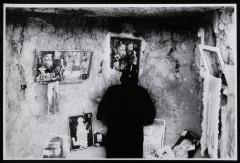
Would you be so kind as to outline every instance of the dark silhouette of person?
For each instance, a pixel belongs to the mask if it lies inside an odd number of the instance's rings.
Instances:
[[[154,120],[156,112],[154,105],[151,98],[146,89],[137,85],[138,78],[136,73],[130,73],[124,70],[121,77],[121,84],[112,86],[109,87],[103,97],[98,107],[97,119],[102,121],[107,127],[107,133],[105,137],[104,144],[106,151],[106,158],[143,158],[143,126],[152,124]]]

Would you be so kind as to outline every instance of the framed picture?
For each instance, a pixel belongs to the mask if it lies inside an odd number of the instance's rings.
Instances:
[[[69,154],[69,137],[64,135],[62,135],[50,134],[46,141],[45,142],[44,147],[42,153],[42,158],[67,158]]]
[[[92,124],[92,113],[87,113],[79,115],[69,117],[69,125],[70,143],[70,151],[74,150],[78,150],[94,146],[94,138]]]
[[[187,130],[184,130],[181,134],[181,135],[175,144],[172,148],[175,154],[175,158],[192,158],[200,146],[200,137],[196,134],[191,131]]]
[[[36,81],[42,84],[46,84],[51,82],[60,81],[61,81],[62,77],[62,72],[63,72],[60,56],[58,55],[56,55],[55,51],[38,51],[35,58],[36,60],[36,72],[35,81]]]
[[[222,72],[223,72],[224,64],[221,54],[220,49],[216,47],[204,45],[202,45],[200,43],[199,48],[201,55],[203,58],[204,67],[205,67],[208,73],[214,76],[219,78]]]
[[[99,147],[99,146],[103,146],[104,142],[104,137],[106,137],[102,134],[98,132],[97,132],[95,133],[94,134],[94,146]]]
[[[62,56],[63,60],[63,79],[61,83],[77,83],[84,80],[88,79],[90,72],[91,61],[93,52],[85,50],[86,51],[64,51]]]
[[[138,75],[139,67],[140,54],[141,44],[141,40],[128,38],[116,37],[111,37],[110,40],[110,46],[111,50],[110,59],[110,68],[121,72],[125,69],[131,72],[137,73]]]
[[[143,144],[144,148],[143,152],[144,150],[143,156],[146,158],[151,158],[155,157],[155,155],[158,149],[160,149],[163,147],[165,132],[165,120],[159,119],[155,119],[153,124],[148,126],[145,126],[144,129],[144,142]]]
[[[89,77],[90,71],[91,61],[93,52],[89,50],[85,50],[63,51],[49,51],[43,50],[41,51],[36,51],[35,72],[35,81],[38,82],[42,84],[47,84],[55,81],[59,81],[61,85],[62,84],[75,83],[79,83],[85,80]]]

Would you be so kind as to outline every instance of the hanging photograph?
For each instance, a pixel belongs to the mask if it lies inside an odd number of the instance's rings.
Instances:
[[[94,138],[92,126],[92,113],[86,113],[84,114],[78,115],[69,117],[69,125],[70,143],[70,150],[77,150],[87,148],[93,146],[94,146]]]
[[[220,49],[216,47],[204,45],[199,45],[200,52],[203,58],[205,69],[206,67],[207,72],[208,72],[212,75],[218,78],[219,78],[222,72],[223,72],[224,64],[220,51]]]
[[[67,158],[69,154],[69,137],[67,136],[62,135],[50,134],[46,141],[45,142],[44,148],[42,152],[42,158]]]
[[[141,44],[141,40],[127,38],[115,37],[111,37],[110,42],[111,51],[110,58],[110,66],[111,68],[121,72],[125,69],[131,73],[135,73],[138,74],[139,68],[140,52]]]
[[[91,59],[93,52],[88,50],[80,50],[78,51],[40,51],[36,52],[36,70],[35,81],[40,83],[43,84],[47,84],[55,81],[59,81],[61,83],[59,84],[75,83],[79,83],[89,78],[91,63]]]
[[[37,64],[36,65],[37,70],[36,71],[36,76],[35,81],[36,81],[42,84],[45,84],[56,81],[61,81],[62,79],[62,74],[63,70],[62,68],[61,59],[59,53],[55,53],[55,51],[38,51],[36,55]]]
[[[77,83],[84,80],[88,79],[90,72],[91,60],[93,51],[89,51],[85,50],[87,51],[64,51],[62,56],[63,62],[63,79],[61,83]]]

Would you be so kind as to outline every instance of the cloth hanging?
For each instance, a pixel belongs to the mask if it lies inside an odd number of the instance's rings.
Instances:
[[[208,154],[213,158],[217,158],[218,156],[218,128],[219,118],[220,100],[221,80],[220,78],[217,78],[207,73],[204,77],[203,96],[203,114],[202,127],[201,148],[201,154],[204,155],[205,150],[208,149]]]
[[[48,115],[57,113],[59,110],[59,81],[54,82],[50,83],[48,85],[48,90],[47,94],[48,100]]]

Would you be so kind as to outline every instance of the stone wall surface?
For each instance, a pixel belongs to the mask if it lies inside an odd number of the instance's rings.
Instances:
[[[220,48],[223,59],[226,65],[225,70],[225,75],[227,79],[229,78],[227,87],[225,87],[223,93],[226,97],[225,104],[222,105],[221,110],[221,115],[222,125],[220,137],[220,143],[219,147],[220,151],[220,158],[236,158],[237,156],[236,150],[237,146],[236,137],[236,107],[235,103],[236,97],[236,91],[235,93],[236,84],[235,86],[236,80],[236,55],[237,57],[236,50],[236,28],[235,30],[236,22],[236,14],[233,8],[227,7],[220,11],[215,13],[214,22],[214,32],[216,36],[216,46]]]
[[[45,137],[50,133],[68,135],[68,116],[73,115],[80,114],[84,112],[91,112],[95,113],[96,109],[91,102],[98,75],[98,66],[104,55],[104,48],[105,44],[104,40],[106,33],[102,28],[90,28],[92,31],[84,31],[84,21],[80,27],[72,22],[70,27],[66,20],[59,21],[58,27],[55,23],[50,23],[43,19],[37,18],[30,18],[23,24],[16,25],[12,23],[7,25],[6,32],[5,57],[6,107],[5,111],[6,123],[5,127],[6,135],[6,151],[7,157],[12,158],[32,157],[37,158],[41,157]],[[34,60],[34,53],[35,49],[66,50],[89,49],[94,51],[89,80],[80,84],[60,85],[60,112],[52,116],[47,117],[47,107],[48,103],[47,96],[47,85],[42,85],[34,82],[33,70]],[[20,84],[26,84],[28,88],[23,92],[20,91]]]
[[[200,78],[198,74],[196,63],[194,63],[195,57],[194,53],[197,39],[196,37],[196,33],[192,33],[186,30],[183,34],[176,33],[173,31],[165,31],[150,35],[152,39],[145,43],[147,44],[146,50],[148,55],[146,58],[143,68],[143,73],[140,77],[140,84],[147,89],[154,99],[157,110],[156,118],[160,118],[166,120],[166,132],[164,145],[168,145],[173,146],[183,129],[188,129],[200,135],[201,135],[200,123],[201,119],[201,111],[202,107],[201,100],[202,92]],[[176,64],[179,64],[179,70],[176,70]]]
[[[204,28],[205,32],[205,36],[204,45],[215,46],[219,48],[224,63],[224,67],[223,72],[225,76],[227,83],[227,87],[224,82],[224,84],[222,87],[223,92],[221,95],[221,106],[219,114],[219,118],[220,122],[219,127],[219,158],[225,158],[232,159],[236,158],[236,148],[237,150],[236,141],[236,97],[236,63],[236,13],[234,7],[224,7],[223,9],[216,11],[212,14],[212,22],[209,24],[205,24]]]

